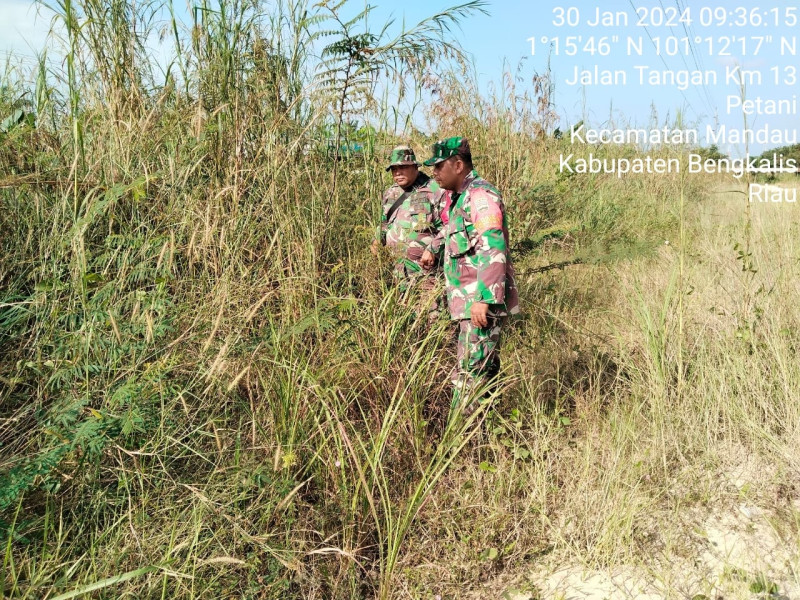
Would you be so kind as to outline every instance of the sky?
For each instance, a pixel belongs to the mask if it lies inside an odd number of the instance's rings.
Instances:
[[[37,50],[44,47],[50,19],[43,17],[37,18],[37,9],[30,0],[0,0],[0,59],[4,59],[11,52],[25,60],[33,60]]]
[[[796,56],[792,56],[792,43],[800,52],[800,12],[781,0],[767,0],[754,5],[738,0],[586,0],[491,0],[488,4],[489,16],[479,14],[468,19],[453,34],[472,56],[484,90],[492,82],[500,83],[503,69],[520,67],[524,85],[530,85],[533,74],[545,72],[549,63],[555,84],[555,104],[561,118],[562,131],[581,120],[595,128],[650,127],[655,113],[660,127],[673,122],[680,112],[684,128],[696,127],[701,134],[700,146],[716,140],[723,151],[735,156],[743,156],[745,144],[705,138],[706,125],[718,133],[721,126],[742,130],[744,124],[741,100],[748,100],[747,126],[752,129],[768,128],[793,132],[797,114]],[[50,18],[39,15],[31,0],[0,0],[0,58],[12,53],[29,61],[43,45]],[[370,18],[373,28],[393,18],[395,31],[405,22],[407,26],[455,4],[454,0],[407,0],[403,3],[376,1]],[[750,155],[783,144],[751,144]],[[353,11],[363,8],[362,0],[352,0]],[[765,114],[770,108],[783,110],[789,114]],[[744,97],[738,82],[746,77]],[[782,106],[767,106],[778,100],[785,100]]]

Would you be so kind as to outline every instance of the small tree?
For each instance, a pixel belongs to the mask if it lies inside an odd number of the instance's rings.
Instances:
[[[388,38],[388,31],[394,20],[387,21],[377,34],[368,29],[368,16],[374,7],[369,5],[349,20],[343,20],[342,13],[348,0],[324,0],[319,5],[327,15],[332,28],[322,32],[321,37],[334,38],[322,51],[322,64],[317,78],[323,99],[333,110],[335,122],[335,148],[339,148],[344,118],[363,116],[374,106],[375,89],[383,73],[387,83],[395,86],[401,99],[409,83],[420,85],[425,70],[438,60],[452,58],[464,60],[465,56],[459,45],[451,41],[445,42],[446,34],[463,19],[477,12],[487,14],[485,0],[474,0],[450,8],[425,19],[410,29],[404,30],[394,38]],[[331,192],[335,197],[339,161],[334,161]]]

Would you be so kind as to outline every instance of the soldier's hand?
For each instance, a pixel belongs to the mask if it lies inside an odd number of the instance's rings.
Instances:
[[[373,255],[377,256],[379,251],[379,241],[376,239],[374,239],[370,247],[370,249]]]
[[[421,266],[425,269],[430,269],[434,266],[435,259],[434,255],[429,251],[425,250],[420,260]]]
[[[471,305],[471,322],[473,326],[483,328],[488,325],[488,311],[489,305],[482,302],[476,302]]]

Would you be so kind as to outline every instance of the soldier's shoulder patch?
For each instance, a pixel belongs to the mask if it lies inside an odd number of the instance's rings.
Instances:
[[[498,196],[488,190],[480,188],[475,188],[470,191],[470,210],[472,219],[476,229],[480,233],[494,229],[502,229],[503,223],[503,213],[500,205]]]
[[[476,209],[479,211],[484,211],[488,210],[493,206],[499,206],[499,197],[489,190],[478,188],[474,188],[469,190],[469,200],[472,209]]]

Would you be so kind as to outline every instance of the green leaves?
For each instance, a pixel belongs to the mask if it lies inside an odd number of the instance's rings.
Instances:
[[[368,5],[351,19],[344,21],[340,18],[340,12],[346,2],[320,2],[317,6],[328,12],[333,28],[321,32],[321,37],[335,37],[336,39],[323,48],[321,55],[323,60],[317,80],[323,92],[330,95],[330,100],[335,102],[339,113],[339,122],[343,120],[345,112],[354,112],[368,106],[372,98],[377,73],[383,71],[396,86],[402,96],[405,85],[405,78],[419,79],[428,67],[439,59],[464,57],[458,44],[451,39],[445,40],[445,35],[453,25],[477,12],[487,14],[484,1],[473,1],[452,7],[425,19],[409,30],[403,30],[393,38],[388,38],[388,32],[393,24],[391,20],[385,23],[379,32],[373,31],[355,32],[355,28],[363,26],[366,30],[368,16],[374,7]]]
[[[328,57],[348,57],[365,64],[368,62],[368,58],[375,51],[372,47],[378,40],[377,36],[371,33],[363,33],[343,38],[325,47],[322,54],[323,58]]]
[[[31,113],[26,113],[23,109],[18,109],[8,116],[0,122],[0,133],[9,133],[14,129],[22,125],[26,125],[31,128],[35,128],[35,115]]]
[[[754,267],[753,255],[753,251],[746,252],[738,242],[734,244],[733,250],[737,253],[736,260],[742,262],[742,271],[748,273],[754,274],[759,271]]]
[[[756,594],[765,594],[770,596],[774,596],[778,594],[778,586],[763,575],[759,575],[749,584],[749,592]]]
[[[94,273],[90,272],[83,275],[82,280],[86,287],[93,287],[103,282],[103,277],[98,273]]]
[[[748,584],[748,590],[753,594],[762,594],[766,597],[776,597],[779,593],[779,587],[763,573],[752,574],[744,569],[736,567],[726,567],[723,576],[726,579]]]
[[[71,600],[78,597],[119,584],[132,579],[137,578],[152,572],[158,570],[156,566],[147,566],[118,575],[103,579],[76,589],[66,593],[56,596],[51,600]]]
[[[479,469],[484,472],[493,473],[497,472],[497,468],[493,465],[486,461],[482,461],[479,465]]]

